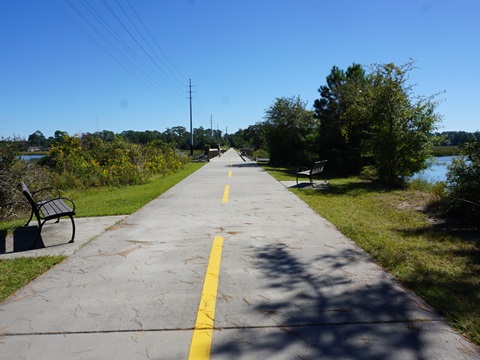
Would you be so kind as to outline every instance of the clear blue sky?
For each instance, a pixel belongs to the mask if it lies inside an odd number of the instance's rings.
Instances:
[[[104,130],[119,132],[126,130],[163,130],[176,126],[189,127],[188,81],[193,79],[193,127],[210,128],[210,114],[213,119],[213,128],[232,133],[262,120],[266,109],[279,97],[299,96],[311,107],[333,65],[345,69],[354,62],[364,65],[393,62],[400,65],[413,58],[418,68],[410,74],[418,95],[430,95],[444,91],[438,112],[443,115],[442,130],[462,130],[471,132],[479,130],[480,76],[479,64],[480,56],[480,0],[338,0],[104,0],[0,0],[0,137],[26,136],[39,129],[47,138],[59,130],[74,134]]]

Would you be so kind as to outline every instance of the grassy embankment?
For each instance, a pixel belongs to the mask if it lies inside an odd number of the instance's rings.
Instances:
[[[461,154],[457,146],[434,146],[432,150],[433,155],[438,157],[439,156],[453,156]]]
[[[183,179],[201,167],[205,163],[189,163],[184,169],[172,175],[156,178],[146,184],[119,188],[99,188],[66,192],[61,194],[74,200],[78,217],[121,215],[131,214],[169,189]],[[63,260],[63,256],[45,256],[34,258],[23,258],[8,260],[0,260],[0,301],[4,299],[50,268]],[[5,222],[0,222],[0,233],[11,231],[25,223],[28,218]]]
[[[293,191],[312,208],[318,213],[333,223],[341,232],[354,241],[386,269],[392,273],[407,287],[411,289],[445,316],[451,325],[480,345],[480,239],[478,230],[461,229],[448,227],[427,210],[429,203],[435,199],[435,195],[427,191],[419,191],[387,188],[358,178],[331,179],[329,189],[324,191],[303,189]],[[295,180],[292,171],[271,167],[265,167],[268,172],[279,180]]]

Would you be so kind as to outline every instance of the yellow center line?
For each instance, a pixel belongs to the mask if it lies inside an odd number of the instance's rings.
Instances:
[[[218,236],[214,238],[207,269],[202,294],[200,302],[195,326],[191,344],[189,356],[188,360],[209,360],[213,333],[215,310],[221,259],[224,237]]]
[[[230,178],[232,175],[232,171],[229,171],[227,178],[228,176]]]
[[[228,201],[230,186],[231,185],[226,185],[224,191],[223,197],[222,199],[222,203],[227,203]]]

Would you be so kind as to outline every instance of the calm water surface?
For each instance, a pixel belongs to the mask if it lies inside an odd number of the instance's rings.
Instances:
[[[444,156],[442,157],[437,157],[434,162],[430,167],[423,171],[413,176],[414,179],[418,178],[426,180],[433,183],[433,182],[446,181],[446,175],[448,171],[447,167],[452,163],[453,159],[458,158],[458,156]]]
[[[36,160],[34,159],[39,159],[45,156],[46,155],[42,155],[34,154],[32,155],[20,155],[19,157],[24,160],[27,161]]]

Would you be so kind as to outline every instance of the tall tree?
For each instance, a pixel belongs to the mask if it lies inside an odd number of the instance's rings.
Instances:
[[[274,103],[266,111],[264,119],[265,139],[269,152],[271,162],[296,165],[312,161],[314,157],[310,148],[314,142],[313,136],[317,127],[317,122],[312,111],[306,109],[306,103],[301,100],[299,96],[294,96],[289,98],[284,97],[276,99]]]
[[[47,140],[44,135],[41,131],[37,130],[37,131],[30,135],[29,134],[28,141],[29,145],[33,147],[42,147],[47,145]]]
[[[249,148],[260,149],[265,147],[264,141],[265,143],[265,136],[264,131],[265,133],[264,125],[261,123],[257,123],[254,125],[249,125],[244,131],[244,138]]]
[[[328,159],[331,166],[343,175],[358,174],[367,164],[371,166],[378,178],[390,183],[397,183],[416,172],[426,167],[426,162],[435,137],[431,136],[440,117],[435,111],[437,104],[433,97],[415,97],[413,91],[413,87],[407,83],[409,73],[415,64],[411,61],[404,65],[398,66],[394,64],[378,64],[371,67],[371,73],[366,73],[360,65],[354,64],[345,71],[333,67],[331,73],[327,78],[327,85],[319,88],[321,97],[314,104],[316,115],[320,122],[319,150],[322,157]]]
[[[315,100],[314,107],[316,116],[319,121],[319,144],[318,151],[322,158],[329,159],[329,165],[338,173],[345,175],[358,174],[362,166],[361,148],[364,138],[368,135],[366,121],[366,113],[362,101],[362,90],[365,86],[366,78],[365,72],[361,65],[353,64],[344,71],[334,66],[326,79],[327,85],[319,87],[320,99]]]
[[[181,126],[177,126],[166,129],[163,134],[164,139],[167,143],[171,143],[180,149],[186,150],[189,149],[190,134],[187,131],[185,127]]]
[[[434,139],[431,135],[436,128],[436,124],[440,121],[440,117],[436,112],[437,103],[433,96],[427,97],[414,96],[412,85],[408,84],[409,74],[415,64],[411,61],[399,67],[392,63],[374,65],[369,76],[369,85],[365,89],[365,102],[368,109],[371,135],[368,139],[367,146],[375,161],[374,165],[378,177],[389,183],[403,182],[404,178],[410,176],[426,167],[426,162],[430,154]]]
[[[94,133],[94,136],[98,137],[100,139],[105,142],[111,142],[115,140],[115,133],[112,131],[104,130],[102,131],[98,131]]]
[[[195,128],[193,129],[194,149],[205,149],[205,148],[210,146],[211,140],[211,133],[210,129],[204,129],[201,125],[199,128]]]

